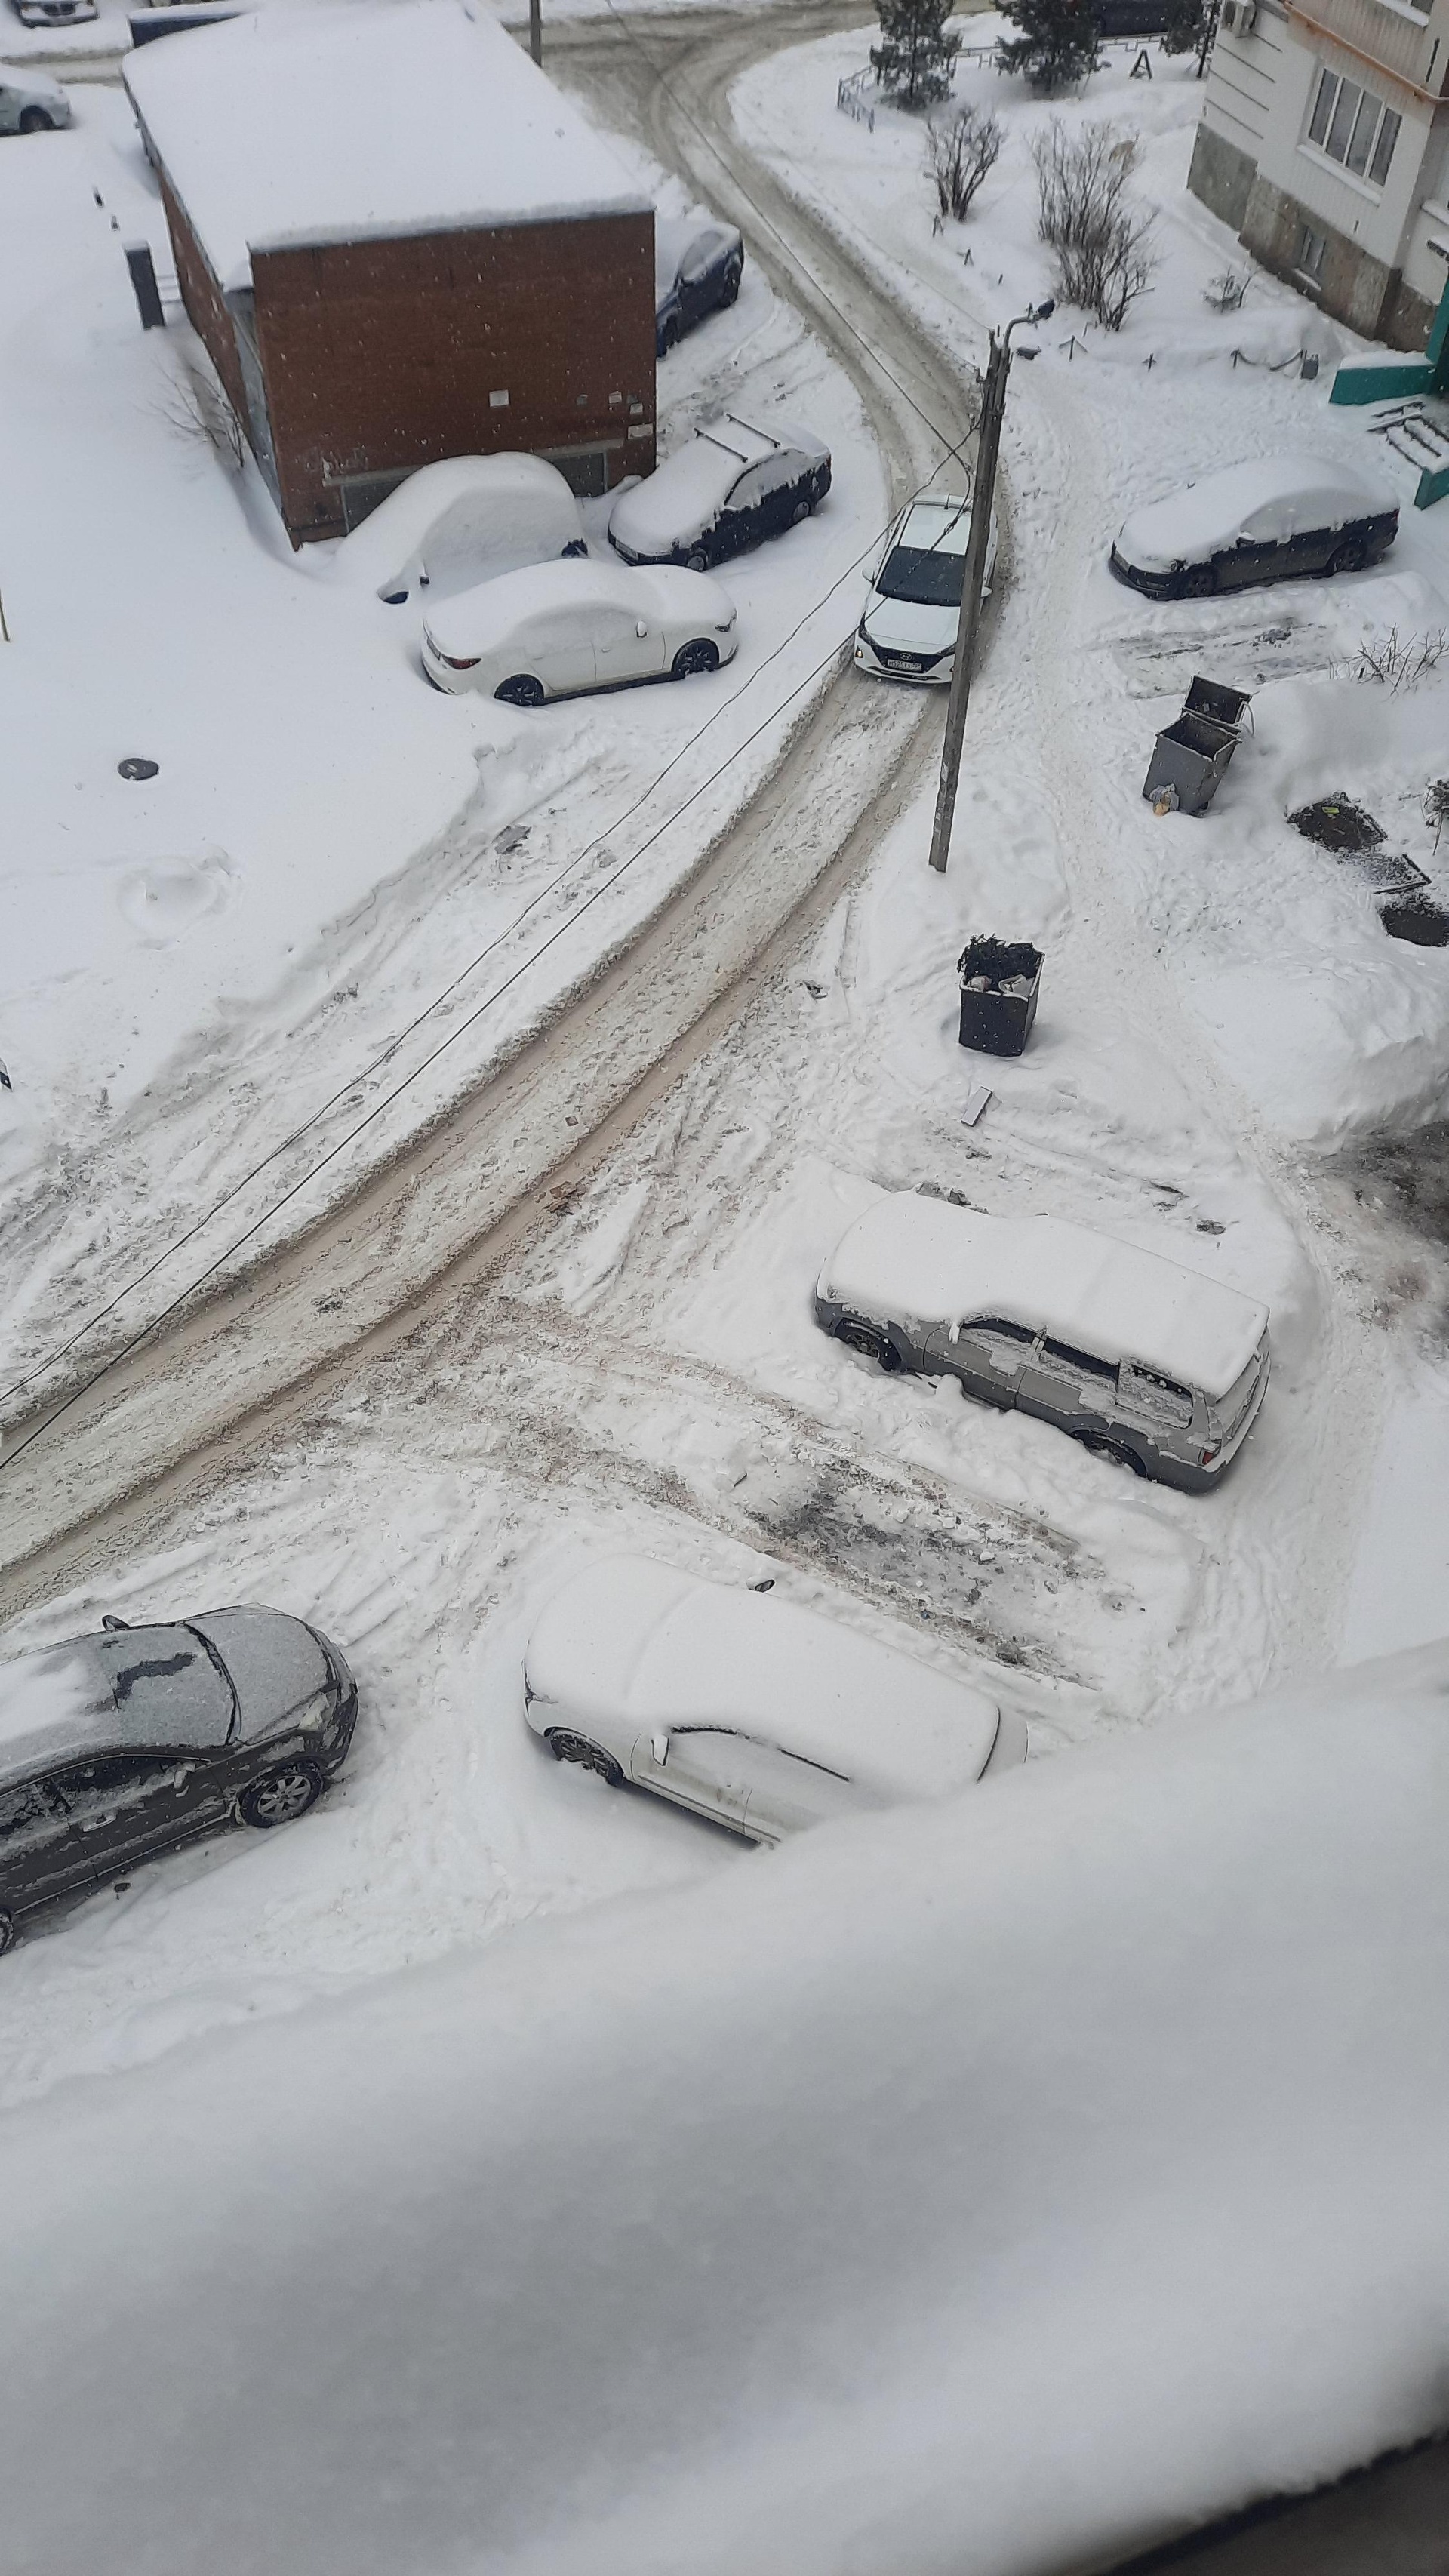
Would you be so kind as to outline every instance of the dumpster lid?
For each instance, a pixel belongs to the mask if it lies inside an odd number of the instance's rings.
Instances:
[[[1252,699],[1250,694],[1198,675],[1193,678],[1184,702],[1183,713],[1206,716],[1230,727],[1238,727]]]

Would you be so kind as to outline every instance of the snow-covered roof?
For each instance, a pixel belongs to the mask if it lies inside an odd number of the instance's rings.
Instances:
[[[964,495],[925,498],[912,504],[901,521],[895,542],[916,549],[965,554],[969,544],[971,517],[969,493]]]
[[[656,295],[661,302],[670,294],[681,275],[692,276],[727,255],[730,249],[741,244],[740,232],[713,219],[700,217],[678,218],[657,217],[655,241]]]
[[[1078,1224],[1052,1217],[998,1218],[913,1192],[885,1195],[850,1226],[821,1269],[818,1292],[866,1317],[940,1325],[980,1315],[1012,1319],[1113,1364],[1128,1358],[1212,1397],[1225,1394],[1251,1360],[1269,1320],[1266,1306],[1196,1271]]]
[[[134,52],[123,65],[126,84],[152,144],[221,285],[230,292],[251,282],[251,251],[608,215],[651,213],[652,207],[598,136],[495,21],[454,0],[397,0],[397,6],[274,9],[178,35]]]
[[[185,1625],[166,1625],[69,1640],[0,1665],[0,1787],[22,1781],[67,1760],[132,1743],[203,1746],[224,1741],[232,1712],[232,1693],[198,1639]]]
[[[1158,502],[1128,515],[1116,543],[1119,554],[1137,569],[1166,572],[1185,562],[1202,561],[1247,533],[1263,542],[1281,542],[1296,534],[1331,527],[1396,507],[1394,494],[1347,465],[1295,452],[1246,461],[1204,476]]]
[[[426,627],[441,650],[482,654],[515,634],[524,620],[537,616],[565,616],[608,606],[638,615],[641,597],[638,574],[617,563],[573,558],[526,567],[477,584],[427,612]]]
[[[940,1795],[978,1779],[995,1739],[999,1709],[989,1697],[906,1654],[779,1598],[688,1574],[651,1558],[623,1554],[597,1562],[566,1583],[541,1612],[529,1639],[527,1666],[529,1687],[587,1722],[626,1718],[641,1731],[653,1725],[720,1726],[758,1735],[892,1796]]]

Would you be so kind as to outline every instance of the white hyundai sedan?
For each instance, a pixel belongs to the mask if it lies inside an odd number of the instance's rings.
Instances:
[[[710,577],[667,565],[638,569],[587,560],[565,560],[528,567],[478,585],[431,610],[422,632],[424,673],[439,688],[455,695],[475,691],[525,708],[581,693],[712,672],[735,655],[738,643],[735,606]]]
[[[856,668],[873,675],[926,684],[949,684],[954,663],[972,515],[969,494],[926,497],[909,505],[887,537],[858,628],[854,656]],[[993,513],[984,571],[983,596],[990,594],[995,569],[998,534]]]
[[[544,1607],[529,1638],[524,1662],[527,1721],[560,1760],[582,1764],[616,1786],[630,1781],[760,1843],[772,1843],[815,1824],[911,1800],[947,1797],[1025,1760],[1026,1725],[982,1693],[892,1647],[774,1597],[769,1591],[699,1578],[650,1557],[623,1555],[599,1561],[567,1581]]]

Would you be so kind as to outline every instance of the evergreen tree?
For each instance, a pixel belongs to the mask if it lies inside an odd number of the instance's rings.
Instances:
[[[875,0],[882,33],[881,45],[871,48],[870,60],[880,87],[910,110],[923,110],[944,100],[951,88],[952,70],[961,39],[944,31],[952,12],[953,0]]]
[[[1092,0],[1001,0],[1002,12],[1021,32],[1015,40],[1001,39],[997,45],[998,68],[1024,74],[1033,91],[1050,95],[1078,85],[1099,67],[1102,58],[1098,17]]]

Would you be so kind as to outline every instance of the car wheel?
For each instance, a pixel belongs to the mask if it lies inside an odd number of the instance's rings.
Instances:
[[[622,1786],[624,1778],[622,1767],[612,1755],[585,1737],[565,1730],[557,1729],[548,1732],[546,1740],[557,1760],[575,1764],[595,1772],[611,1787]]]
[[[1127,1469],[1140,1478],[1146,1476],[1147,1468],[1140,1456],[1126,1444],[1112,1440],[1099,1433],[1089,1432],[1078,1435],[1082,1446],[1091,1454]]]
[[[802,498],[796,505],[791,515],[790,525],[798,525],[810,515],[813,505],[808,499]]]
[[[707,639],[696,639],[682,647],[674,658],[672,666],[673,676],[679,679],[715,672],[719,665],[719,652],[713,642]]]
[[[29,107],[21,112],[17,129],[24,134],[29,134],[44,130],[52,130],[51,119],[44,111],[36,107]]]
[[[251,1828],[268,1829],[297,1819],[316,1803],[324,1784],[322,1772],[310,1762],[294,1761],[268,1770],[243,1790],[237,1802],[240,1819]]]
[[[679,326],[672,321],[660,331],[657,338],[657,357],[663,357],[672,349],[679,337]]]
[[[732,264],[726,271],[722,282],[720,298],[721,307],[731,306],[737,299],[740,289],[742,269],[739,265]]]
[[[1354,573],[1364,569],[1368,560],[1368,550],[1362,538],[1350,538],[1342,542],[1334,552],[1325,568],[1326,576]]]
[[[847,1317],[836,1326],[834,1336],[848,1347],[873,1360],[887,1373],[897,1373],[901,1367],[900,1355],[888,1337],[869,1326]]]
[[[535,709],[545,703],[545,691],[541,682],[533,675],[514,675],[499,685],[494,694],[496,699],[519,707]]]
[[[702,551],[696,550],[686,557],[684,567],[696,573],[703,573],[707,567],[706,558]]]
[[[16,1937],[15,1925],[12,1916],[7,1912],[0,1909],[0,1955],[14,1945]]]
[[[1201,598],[1213,595],[1216,588],[1215,576],[1211,565],[1201,565],[1189,568],[1184,575],[1179,593],[1182,598]]]

